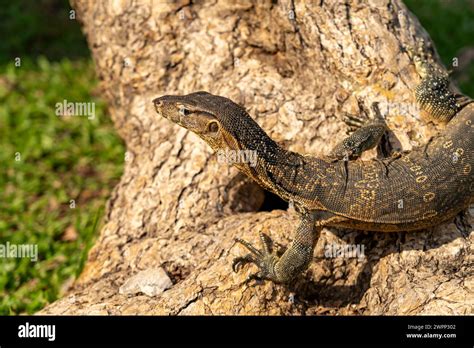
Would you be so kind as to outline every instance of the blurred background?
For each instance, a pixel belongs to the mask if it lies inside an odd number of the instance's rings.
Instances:
[[[28,258],[0,258],[0,315],[33,313],[64,294],[82,270],[87,254],[100,229],[106,201],[122,174],[125,146],[115,131],[99,92],[91,55],[71,8],[66,0],[17,0],[0,5],[0,158],[0,244],[38,244],[38,262],[33,262]],[[446,66],[451,68],[454,56],[458,58],[459,66],[451,75],[464,93],[474,98],[474,0],[404,0],[407,5],[418,17],[431,36]],[[58,117],[55,113],[55,104],[64,100],[95,103],[95,117]]]

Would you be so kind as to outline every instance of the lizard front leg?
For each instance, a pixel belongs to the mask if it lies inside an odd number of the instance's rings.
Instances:
[[[270,241],[261,233],[262,249],[258,250],[249,243],[240,239],[235,240],[245,246],[251,253],[243,257],[235,258],[232,266],[235,273],[241,266],[247,263],[255,263],[259,269],[259,272],[250,276],[249,279],[267,279],[279,283],[287,283],[293,279],[307,268],[312,259],[314,248],[319,238],[322,227],[320,224],[316,224],[316,212],[306,212],[301,215],[300,223],[296,230],[296,234],[294,240],[284,254],[280,258],[271,248]]]
[[[419,39],[414,47],[408,47],[406,50],[409,56],[414,61],[415,69],[421,79],[420,83],[415,87],[415,96],[417,103],[423,112],[424,116],[429,120],[439,123],[446,123],[450,121],[453,116],[457,114],[461,107],[466,101],[466,97],[460,95],[456,95],[450,88],[450,82],[448,73],[435,61],[430,53],[424,54],[425,43],[423,39]]]
[[[372,104],[372,109],[375,115],[375,119],[366,121],[364,122],[360,117],[345,115],[344,120],[351,128],[355,128],[355,131],[335,146],[328,157],[335,160],[344,160],[346,161],[357,158],[365,151],[376,147],[380,141],[387,128],[376,102]]]

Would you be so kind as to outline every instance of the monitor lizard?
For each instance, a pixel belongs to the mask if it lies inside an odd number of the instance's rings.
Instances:
[[[281,256],[271,249],[271,239],[260,233],[262,248],[258,249],[246,241],[235,238],[251,252],[244,256],[235,258],[232,267],[235,272],[248,263],[254,263],[260,270],[247,279],[266,279],[280,283],[288,283],[307,268],[313,257],[313,252],[322,228],[328,226],[387,232],[419,230],[435,226],[450,220],[474,202],[474,178],[472,169],[474,165],[474,105],[471,98],[450,92],[448,75],[420,49],[406,49],[422,81],[414,90],[417,104],[430,120],[447,123],[445,129],[425,145],[406,153],[398,153],[384,159],[356,160],[363,151],[375,147],[387,128],[379,117],[364,124],[335,147],[331,154],[317,158],[285,150],[269,137],[241,106],[226,98],[201,91],[185,95],[166,95],[153,100],[156,111],[159,115],[196,134],[216,151],[253,151],[258,159],[253,166],[242,161],[232,164],[264,188],[293,203],[301,217],[293,241]],[[378,111],[375,103],[373,109]]]

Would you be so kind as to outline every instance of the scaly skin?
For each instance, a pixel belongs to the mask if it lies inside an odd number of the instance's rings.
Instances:
[[[251,252],[234,260],[234,270],[247,263],[255,263],[261,271],[249,278],[269,279],[275,282],[288,282],[306,269],[312,259],[313,251],[323,225],[386,232],[417,230],[435,226],[452,219],[473,202],[474,190],[473,169],[474,163],[474,104],[466,97],[455,96],[445,88],[440,89],[432,88],[432,82],[436,80],[444,86],[448,85],[447,76],[440,74],[433,75],[436,70],[430,68],[420,59],[415,65],[422,79],[416,91],[417,101],[435,120],[450,121],[444,131],[425,146],[404,154],[381,160],[352,161],[363,151],[376,146],[386,126],[380,122],[372,121],[359,129],[337,146],[329,156],[322,158],[306,156],[283,149],[265,133],[243,108],[226,98],[203,92],[198,92],[182,96],[164,96],[154,100],[156,111],[165,118],[197,134],[216,151],[239,150],[253,150],[257,156],[256,166],[251,166],[247,163],[232,163],[240,170],[266,189],[295,204],[296,209],[301,215],[301,220],[294,239],[285,253],[279,258],[271,249],[269,240],[263,236],[261,251],[245,241],[236,239]]]

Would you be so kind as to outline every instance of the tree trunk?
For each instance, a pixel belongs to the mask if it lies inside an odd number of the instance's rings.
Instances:
[[[338,1],[197,1],[109,1],[77,0],[73,5],[83,25],[115,126],[127,145],[125,172],[108,203],[106,220],[82,274],[68,295],[42,310],[43,314],[418,314],[472,314],[474,306],[473,245],[474,234],[463,219],[420,232],[382,233],[324,228],[309,269],[289,287],[266,282],[245,284],[246,277],[257,269],[248,265],[239,273],[231,272],[232,259],[246,252],[232,241],[237,237],[258,243],[258,232],[263,231],[283,246],[290,243],[297,217],[295,212],[233,168],[219,162],[208,146],[196,136],[160,117],[154,111],[152,99],[165,94],[183,94],[203,90],[227,97],[244,106],[270,136],[290,150],[313,155],[327,154],[333,145],[346,136],[347,127],[342,120],[344,113],[359,114],[377,100],[391,132],[383,144],[390,150],[407,150],[424,143],[439,129],[422,121],[414,101],[413,89],[419,81],[412,62],[402,48],[413,44],[418,36],[432,43],[417,20],[400,0]],[[355,245],[363,248],[365,258],[327,257],[333,246]],[[378,151],[370,151],[364,158],[376,157]]]

